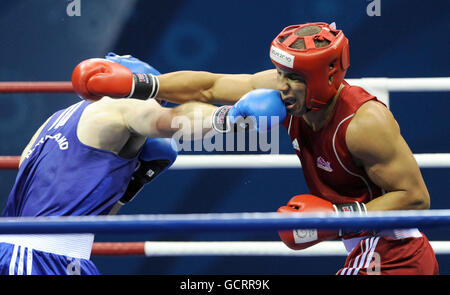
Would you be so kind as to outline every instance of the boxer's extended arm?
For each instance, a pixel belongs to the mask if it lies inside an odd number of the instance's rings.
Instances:
[[[260,72],[253,74],[220,74],[196,71],[181,71],[165,74],[158,76],[160,84],[158,97],[163,98],[171,102],[179,104],[194,100],[215,104],[232,104],[236,102],[246,93],[255,89],[262,88],[277,89],[277,74],[275,69]]]
[[[211,129],[211,119],[212,113],[218,108],[212,105],[196,102],[191,102],[172,108],[163,108],[154,100],[145,101],[134,99],[112,99],[108,97],[104,98],[88,106],[83,113],[79,121],[77,132],[79,138],[83,143],[93,147],[108,150],[118,154],[129,140],[131,136],[152,137],[170,137],[177,131],[183,128],[183,132],[195,132],[193,126],[203,126],[202,133],[205,133]]]
[[[269,89],[258,89],[248,92],[243,96],[232,106],[224,106],[219,108],[213,105],[205,103],[192,101],[180,105],[174,108],[163,108],[155,101],[144,101],[132,99],[120,101],[121,105],[121,113],[125,123],[132,133],[139,134],[148,137],[170,137],[176,132],[181,131],[190,138],[194,134],[200,136],[212,136],[216,133],[209,131],[228,132],[237,128],[239,118],[245,118],[249,117],[255,119],[255,125],[251,127],[259,131],[266,131],[283,120],[286,115],[286,111],[280,96],[279,92]],[[257,119],[265,116],[269,117],[264,125]]]
[[[188,134],[201,131],[202,136],[213,128],[211,122],[212,113],[218,108],[212,105],[199,102],[189,102],[173,108],[163,108],[155,101],[144,101],[132,99],[121,100],[120,111],[125,124],[132,133],[148,137],[170,137],[177,131],[182,130]],[[200,130],[195,128],[201,126]]]
[[[406,142],[401,135],[399,127],[391,112],[379,103],[370,100],[358,110],[348,127],[346,135],[346,141],[350,152],[358,163],[360,162],[373,182],[387,192],[385,194],[367,203],[367,210],[391,210],[428,209],[430,202],[429,194],[416,161]]]
[[[77,130],[80,141],[89,146],[110,151],[125,157],[134,156],[137,148],[129,149],[132,153],[124,155],[124,148],[132,136],[136,137],[170,137],[180,130],[182,136],[192,137],[212,136],[217,132],[226,132],[234,130],[238,123],[238,118],[255,118],[256,130],[269,130],[271,126],[279,124],[279,121],[284,119],[286,112],[278,91],[267,89],[258,89],[247,93],[232,106],[224,106],[220,108],[210,104],[193,101],[182,104],[174,108],[164,108],[154,100],[124,99],[113,99],[106,97],[87,106],[80,119]],[[88,91],[82,90],[83,97],[91,97],[90,90],[102,88],[101,92],[96,91],[96,95],[108,95],[107,80],[102,79],[101,88],[97,83],[99,79],[93,81],[86,78],[85,72],[80,71],[79,79],[74,80],[80,89],[87,88],[83,85],[88,85]],[[266,126],[262,126],[257,118],[269,116]],[[110,77],[115,78],[114,72],[107,72]],[[129,81],[128,76],[124,80]],[[92,60],[88,65],[92,65]]]
[[[198,101],[213,104],[232,104],[236,102],[245,94],[252,90],[261,88],[278,89],[278,77],[275,69],[261,72],[252,75],[246,74],[219,74],[196,71],[182,71],[156,76],[145,74],[135,74],[128,68],[118,63],[109,60],[96,58],[83,61],[76,66],[72,74],[72,84],[75,92],[84,99],[95,102],[105,96],[109,96],[114,98],[131,97],[141,99],[146,99],[155,97],[180,104],[190,101]]]

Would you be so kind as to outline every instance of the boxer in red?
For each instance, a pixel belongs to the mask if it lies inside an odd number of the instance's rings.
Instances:
[[[271,88],[279,90],[288,115],[283,123],[292,141],[293,148],[300,159],[306,182],[312,195],[300,195],[294,197],[278,212],[350,211],[360,212],[390,210],[418,210],[429,209],[430,197],[415,158],[400,132],[400,128],[393,115],[383,103],[360,87],[350,85],[343,79],[350,64],[348,40],[342,31],[327,23],[309,23],[287,27],[273,40],[270,50],[270,57],[276,68],[251,75],[225,75],[202,72],[191,74],[204,76],[201,80],[206,85],[201,93],[191,92],[188,87],[190,80],[180,80],[179,91],[164,92],[160,95],[175,103],[183,103],[195,98],[204,102],[232,104],[246,92],[256,88]],[[344,267],[336,273],[342,275],[365,274],[438,274],[438,264],[433,250],[425,235],[415,228],[353,233],[342,231],[333,233],[315,230],[297,230],[279,232],[284,243],[293,249],[300,250],[324,240],[342,239],[349,254]],[[180,74],[176,72],[160,76],[161,81]]]
[[[367,210],[401,210],[428,209],[430,202],[428,191],[412,153],[402,136],[398,124],[386,106],[360,87],[352,86],[343,80],[350,64],[348,41],[343,32],[324,22],[286,27],[272,42],[270,56],[278,71],[282,97],[289,114],[283,123],[289,133],[294,149],[301,161],[306,182],[312,194],[295,196],[278,212],[355,211],[363,213]],[[349,255],[344,266],[337,274],[348,275],[373,273],[382,274],[438,274],[438,266],[434,252],[425,235],[415,228],[361,233],[311,231],[306,235],[297,236],[298,231],[279,232],[282,239],[292,249],[302,249],[323,240],[339,238],[343,240]]]

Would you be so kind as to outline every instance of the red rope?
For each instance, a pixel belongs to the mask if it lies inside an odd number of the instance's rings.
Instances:
[[[141,255],[139,256],[145,255],[145,242],[97,242],[93,244],[91,255],[96,256],[126,256]]]
[[[73,91],[72,83],[69,81],[49,81],[47,82],[0,82],[0,93],[72,93]]]
[[[0,169],[5,169],[14,170],[18,169],[20,160],[20,156],[0,156]]]

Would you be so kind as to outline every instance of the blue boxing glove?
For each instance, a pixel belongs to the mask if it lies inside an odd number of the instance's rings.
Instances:
[[[259,132],[264,132],[279,124],[283,121],[286,116],[286,109],[284,104],[282,101],[279,91],[271,89],[257,89],[249,92],[242,97],[237,103],[232,106],[221,106],[214,112],[212,122],[213,128],[217,131],[223,133],[236,130],[237,126],[244,128],[250,124],[250,129],[255,129]]]
[[[125,204],[129,202],[142,190],[143,186],[152,181],[172,166],[176,159],[178,154],[176,143],[172,138],[147,138],[147,139],[143,146],[139,157],[138,164],[135,170],[124,194],[113,208],[110,214],[114,214]]]
[[[118,63],[126,67],[131,70],[133,74],[150,74],[156,76],[160,75],[161,73],[153,67],[147,63],[140,60],[130,55],[118,55],[110,51],[105,57],[105,59]],[[155,98],[162,106],[166,106],[167,102],[163,100]]]
[[[156,75],[160,75],[161,73],[153,67],[149,65],[149,64],[138,59],[130,55],[123,55],[121,56],[116,54],[112,52],[109,52],[105,57],[105,59],[118,63],[126,67],[136,74],[141,73],[151,74]]]

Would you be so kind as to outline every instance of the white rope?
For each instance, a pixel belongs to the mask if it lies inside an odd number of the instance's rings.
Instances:
[[[281,242],[275,241],[263,241],[237,242],[233,241],[221,242],[178,242],[156,241],[145,241],[145,255],[148,256],[307,256],[347,256],[347,252],[342,242],[338,241],[325,241],[303,250],[296,251],[289,248]],[[446,241],[430,241],[431,244],[436,254],[450,254],[450,242]]]
[[[180,155],[170,169],[220,169],[233,168],[238,169],[261,168],[300,168],[301,164],[296,154],[244,154],[240,155],[230,154],[220,154],[218,155]],[[420,168],[450,168],[450,153],[429,153],[427,154],[413,154]]]
[[[378,89],[384,89],[391,92],[415,92],[442,91],[450,91],[450,77],[437,77],[433,78],[371,78],[349,79],[345,79],[349,84],[358,85],[364,87]]]

